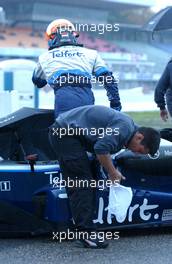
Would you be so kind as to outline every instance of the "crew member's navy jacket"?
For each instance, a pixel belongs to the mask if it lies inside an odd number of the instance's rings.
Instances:
[[[169,62],[166,67],[156,87],[155,92],[154,99],[158,107],[162,110],[164,110],[167,102],[168,109],[171,115],[172,115],[172,61],[169,61]],[[166,96],[166,103],[165,100],[165,94]]]
[[[85,106],[76,108],[66,112],[60,115],[56,120],[54,127],[56,127],[54,135],[60,137],[66,135],[72,136],[73,135],[77,135],[81,140],[87,151],[98,154],[112,154],[117,152],[127,145],[132,137],[134,135],[138,128],[130,117],[120,112],[108,107],[95,105],[97,106]],[[64,128],[61,130],[59,129]]]
[[[34,71],[32,79],[33,83],[40,89],[48,83],[54,90],[55,96],[55,114],[56,118],[60,113],[67,111],[76,107],[87,105],[94,105],[94,97],[93,93],[91,89],[91,81],[93,76],[104,85],[105,89],[106,89],[108,98],[110,102],[110,106],[115,109],[121,111],[121,105],[119,96],[117,83],[114,78],[111,72],[109,71],[104,62],[95,50],[88,49],[80,46],[68,45],[70,46],[62,46],[48,51],[41,55],[38,62],[36,69]]]

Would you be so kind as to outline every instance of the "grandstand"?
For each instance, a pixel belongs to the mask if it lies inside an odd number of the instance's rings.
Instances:
[[[37,48],[42,48],[46,49],[47,48],[47,44],[44,37],[44,33],[36,30],[31,29],[33,28],[11,27],[6,27],[0,34],[0,46],[3,47],[10,47]],[[82,43],[86,43],[87,48],[96,49],[101,52],[126,52],[127,50],[116,45],[111,43],[104,39],[97,39],[96,37],[92,36],[87,33],[82,32],[80,35],[79,42]]]
[[[69,1],[58,0],[31,0],[27,2],[24,0],[0,0],[0,5],[4,9],[6,17],[6,25],[2,24],[0,32],[0,60],[15,58],[28,58],[36,61],[39,54],[48,48],[44,36],[45,29],[49,22],[56,18],[61,17],[71,20],[76,25],[88,25],[87,30],[81,30],[80,35],[79,42],[84,44],[87,48],[97,49],[105,60],[114,73],[119,71],[119,77],[120,81],[119,86],[121,89],[130,88],[141,86],[150,89],[154,89],[156,83],[159,78],[166,63],[170,57],[171,49],[164,47],[166,38],[170,41],[169,35],[162,36],[158,36],[158,43],[154,44],[150,35],[141,31],[141,27],[152,15],[150,7],[151,1],[145,1],[144,5],[135,0],[131,1],[123,0],[109,0],[111,1],[99,0],[81,2],[78,0]],[[91,30],[92,24],[96,25],[119,24],[119,31],[109,31]]]

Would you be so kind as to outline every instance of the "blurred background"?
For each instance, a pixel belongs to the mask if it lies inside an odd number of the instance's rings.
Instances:
[[[171,57],[172,49],[172,32],[170,31],[155,33],[152,39],[152,34],[142,30],[142,26],[148,21],[153,14],[168,5],[170,1],[144,0],[89,0],[85,1],[75,0],[28,0],[0,0],[0,118],[24,106],[29,107],[50,108],[54,108],[54,96],[53,91],[46,87],[42,90],[35,89],[31,81],[32,73],[37,61],[39,55],[47,50],[47,43],[45,39],[45,31],[48,24],[53,20],[59,18],[69,19],[77,26],[82,24],[86,26],[80,27],[80,33],[79,42],[84,44],[86,47],[98,50],[100,54],[119,81],[119,87],[123,110],[132,115],[136,122],[147,125],[151,123],[154,127],[164,126],[159,117],[159,113],[153,99],[155,87],[163,71],[166,64]],[[110,105],[105,96],[106,92],[102,86],[94,85],[94,91],[96,99],[96,104]],[[115,25],[119,23],[119,31],[109,31],[105,29],[107,24]],[[92,25],[97,25],[96,30]]]

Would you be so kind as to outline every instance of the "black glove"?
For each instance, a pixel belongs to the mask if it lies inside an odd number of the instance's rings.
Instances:
[[[121,104],[116,104],[115,101],[111,100],[113,101],[110,101],[110,107],[118,111],[121,111],[122,107]]]

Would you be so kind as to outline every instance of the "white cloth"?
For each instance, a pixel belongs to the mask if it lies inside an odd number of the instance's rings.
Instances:
[[[111,215],[115,215],[117,222],[121,223],[125,220],[127,213],[129,207],[131,203],[133,195],[132,190],[130,187],[126,187],[119,184],[115,184],[110,186],[109,197],[109,203],[108,208],[109,212]]]

